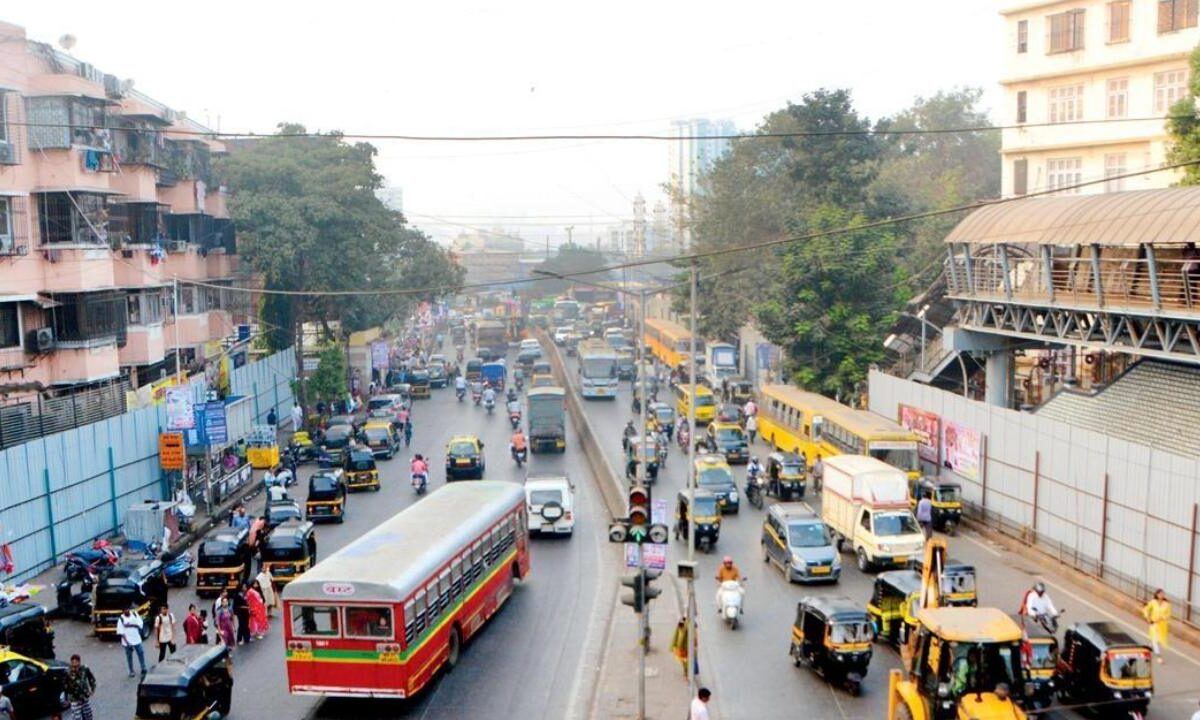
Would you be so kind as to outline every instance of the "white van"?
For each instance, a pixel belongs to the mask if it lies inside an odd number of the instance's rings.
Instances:
[[[528,517],[528,528],[531,533],[562,535],[572,535],[575,526],[574,487],[565,476],[548,476],[529,476],[525,481],[526,506]]]

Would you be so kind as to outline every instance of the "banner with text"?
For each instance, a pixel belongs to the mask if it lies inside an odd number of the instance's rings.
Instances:
[[[943,466],[968,479],[978,481],[980,476],[981,439],[979,432],[972,428],[945,419],[942,424]]]
[[[915,433],[918,437],[918,452],[920,459],[936,464],[939,462],[940,427],[940,416],[912,406],[901,404],[899,408],[899,421],[901,425]]]

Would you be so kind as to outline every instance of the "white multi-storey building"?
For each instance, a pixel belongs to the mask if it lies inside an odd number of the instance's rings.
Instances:
[[[1006,0],[1001,13],[1006,21],[1002,119],[1005,126],[1026,126],[1002,131],[1003,193],[1007,196],[1020,195],[1160,166],[1166,161],[1167,139],[1164,120],[1173,104],[1188,93],[1188,56],[1200,40],[1197,0]],[[1178,177],[1169,171],[1102,183],[1067,192],[1093,193],[1166,187]]]

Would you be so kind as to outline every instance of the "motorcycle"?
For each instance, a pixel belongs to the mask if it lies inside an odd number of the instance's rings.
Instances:
[[[685,428],[680,428],[676,434],[677,441],[680,448],[686,451],[690,442],[690,432]]]
[[[1059,609],[1056,615],[1051,615],[1044,613],[1036,615],[1033,619],[1048,633],[1056,636],[1059,624],[1059,619],[1066,611]]]
[[[726,624],[732,630],[736,630],[743,610],[744,587],[736,580],[727,580],[721,583],[719,594],[720,606],[720,613]]]
[[[466,393],[466,388],[456,388],[456,395],[458,402],[462,402],[464,400]]]
[[[482,398],[482,392],[472,392],[472,400],[476,406],[480,405]]]
[[[493,413],[495,405],[495,401],[491,399],[484,401],[484,406],[489,416]]]
[[[169,585],[176,587],[185,587],[189,586],[193,565],[193,559],[190,553],[185,551],[177,555],[169,552],[164,552],[159,555],[159,559],[163,562],[165,579]]]
[[[510,422],[513,430],[515,430],[520,426],[521,420],[521,412],[510,412]]]
[[[427,486],[427,473],[412,473],[411,482],[415,492],[418,496],[422,495],[426,492]]]
[[[521,448],[520,450],[513,448],[511,454],[519,469],[527,460],[528,450],[527,448]]]
[[[514,380],[516,392],[522,392],[524,383],[522,378],[519,377]]]
[[[745,486],[746,495],[749,502],[759,509],[762,509],[764,502],[764,494],[765,494],[760,471],[755,470],[748,473]]]
[[[121,557],[121,550],[106,540],[95,540],[90,549],[83,549],[68,553],[65,558],[64,569],[67,578],[72,581],[80,581],[90,576],[102,576],[109,570],[117,566]]]

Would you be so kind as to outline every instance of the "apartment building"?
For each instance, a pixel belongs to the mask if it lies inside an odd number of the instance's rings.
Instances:
[[[1002,186],[1005,196],[1021,195],[1161,166],[1166,160],[1167,142],[1164,119],[1173,104],[1187,94],[1190,54],[1200,41],[1197,0],[1008,0],[1001,11],[1006,25],[1004,52],[1006,64],[1002,81],[1004,105],[1001,116],[1005,126],[1026,126],[1002,131]],[[1173,172],[1162,172],[1121,180],[1116,179],[1067,192],[1094,193],[1167,187],[1177,179]]]
[[[239,281],[234,230],[226,208],[226,190],[212,179],[211,160],[225,148],[185,116],[133,89],[132,81],[120,79],[47,44],[27,39],[22,27],[0,23],[0,409],[8,421],[40,402],[85,391],[108,402],[123,401],[125,392],[174,371],[177,347],[184,368],[201,369],[205,356],[221,352],[220,339],[235,333],[234,316],[249,308],[245,295],[220,289]],[[179,282],[176,303],[176,279],[215,283],[216,289]]]

